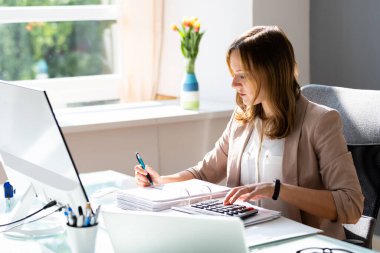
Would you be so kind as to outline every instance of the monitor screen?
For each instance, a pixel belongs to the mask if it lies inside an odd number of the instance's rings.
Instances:
[[[42,90],[20,86],[0,81],[0,155],[4,165],[4,169],[8,178],[16,188],[18,193],[29,187],[35,194],[39,198],[44,202],[55,200],[63,205],[69,205],[75,207],[80,206],[84,206],[88,199],[61,130],[57,122],[46,92]]]

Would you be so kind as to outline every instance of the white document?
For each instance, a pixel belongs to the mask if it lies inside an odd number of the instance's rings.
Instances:
[[[191,203],[203,199],[224,197],[230,189],[229,187],[222,186],[196,179],[195,179],[185,181],[167,184],[156,187],[148,187],[122,190],[117,193],[117,203],[120,208],[127,209],[132,209],[154,211],[159,211],[167,209],[179,204]]]
[[[281,212],[267,209],[256,206],[246,202],[242,202],[244,203],[244,205],[255,207],[253,208],[258,209],[258,213],[255,215],[251,217],[249,217],[243,220],[244,224],[245,228],[246,227],[257,224],[272,220],[281,217]]]
[[[271,221],[258,224],[251,226],[245,228],[245,236],[248,247],[250,247],[281,240],[303,236],[313,234],[320,233],[323,231],[291,220],[284,217],[279,218]]]

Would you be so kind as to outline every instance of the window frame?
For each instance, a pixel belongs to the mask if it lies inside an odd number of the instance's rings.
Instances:
[[[113,100],[119,97],[118,92],[121,79],[121,62],[122,64],[121,54],[122,50],[120,20],[122,18],[119,1],[115,3],[107,5],[85,5],[63,6],[41,6],[19,7],[0,7],[0,24],[4,24],[36,22],[95,21],[112,20],[117,21],[113,29],[114,39],[112,43],[113,51],[114,74],[57,78],[11,81],[14,83],[31,87],[35,87],[47,90],[49,96],[54,107],[64,108],[69,103],[73,103],[104,100]]]

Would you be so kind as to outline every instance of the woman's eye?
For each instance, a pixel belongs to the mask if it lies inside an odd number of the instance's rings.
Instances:
[[[244,75],[240,75],[239,78],[241,79],[245,79],[245,76]]]

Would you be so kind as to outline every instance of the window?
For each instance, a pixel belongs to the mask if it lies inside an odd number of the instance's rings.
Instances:
[[[120,50],[119,27],[118,22],[120,18],[117,1],[93,0],[26,0],[22,1],[6,0],[0,0],[0,79],[17,83],[28,86],[38,87],[46,89],[55,107],[84,103],[91,103],[95,101],[116,100],[118,96],[117,92],[120,79]]]

